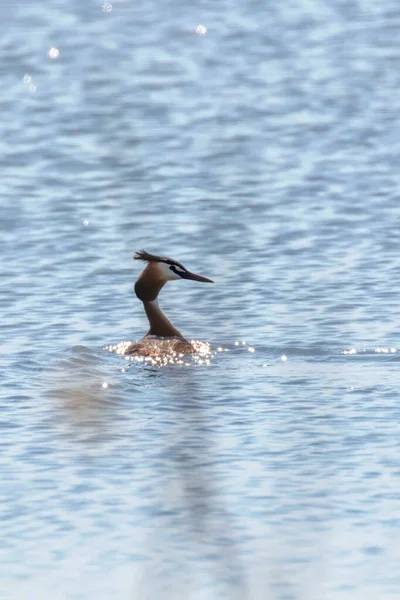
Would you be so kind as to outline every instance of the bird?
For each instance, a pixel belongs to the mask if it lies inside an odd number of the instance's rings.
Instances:
[[[132,342],[123,353],[141,355],[158,354],[164,351],[184,353],[185,354],[194,353],[195,349],[192,345],[168,319],[159,306],[158,301],[159,292],[168,281],[179,280],[183,279],[209,283],[215,283],[210,279],[190,272],[179,262],[170,258],[151,254],[141,249],[134,254],[134,260],[146,261],[147,265],[137,279],[134,288],[137,298],[142,301],[149,323],[150,327],[146,335],[137,342]],[[160,344],[146,343],[155,338],[159,339]]]

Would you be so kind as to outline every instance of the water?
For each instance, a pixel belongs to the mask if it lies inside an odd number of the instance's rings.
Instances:
[[[226,598],[293,600],[393,600],[399,597],[400,470],[399,345],[399,190],[400,10],[397,0],[254,2],[118,2],[108,12],[95,0],[84,2],[11,3],[3,5],[2,82],[0,217],[2,260],[0,269],[1,467],[1,598],[17,600],[35,597],[43,599]],[[210,343],[214,354],[208,364],[199,360],[160,368],[128,361],[102,348],[144,335],[148,323],[132,288],[140,268],[131,258],[138,248],[169,256],[217,283],[170,282],[161,293],[160,304],[185,337]],[[52,47],[60,52],[54,59],[47,55]],[[208,30],[196,35],[199,24]]]

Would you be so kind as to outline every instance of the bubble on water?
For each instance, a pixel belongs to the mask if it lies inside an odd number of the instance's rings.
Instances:
[[[86,228],[87,227],[89,223],[86,219],[85,221],[84,219],[83,224]]]
[[[25,74],[23,79],[25,83],[30,83],[32,79],[31,75]]]
[[[29,87],[29,89],[31,92],[35,92],[37,88],[37,86],[33,84],[32,83]]]
[[[112,4],[106,1],[103,5],[102,8],[103,12],[111,12],[112,8]]]
[[[48,53],[49,58],[54,59],[56,59],[59,55],[59,51],[57,48],[53,47],[49,49],[47,55]]]
[[[286,355],[282,355],[281,358],[282,361],[287,361],[287,356]]]

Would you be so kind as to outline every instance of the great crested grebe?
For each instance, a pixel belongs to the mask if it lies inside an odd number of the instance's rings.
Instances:
[[[125,350],[124,354],[146,354],[155,350],[149,350],[146,340],[152,336],[156,338],[168,339],[168,349],[185,354],[195,352],[194,348],[181,334],[161,310],[158,303],[158,295],[163,286],[169,281],[185,279],[203,282],[214,283],[212,280],[190,272],[180,263],[170,258],[153,255],[148,253],[142,249],[134,254],[134,259],[147,262],[146,267],[139,276],[135,284],[135,294],[143,302],[144,308],[150,324],[150,328],[146,335],[138,342],[134,342]],[[164,351],[160,347],[158,351]]]

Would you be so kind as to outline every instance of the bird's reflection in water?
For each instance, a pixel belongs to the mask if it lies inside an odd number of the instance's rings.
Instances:
[[[177,570],[174,580],[175,587],[174,598],[184,598],[193,593],[193,581],[198,580],[214,589],[224,589],[224,598],[246,598],[244,574],[234,537],[233,519],[227,508],[223,506],[220,492],[217,488],[218,476],[214,471],[213,465],[218,461],[210,427],[202,402],[202,395],[198,389],[196,369],[186,369],[182,378],[177,369],[169,367],[165,374],[174,403],[169,419],[173,434],[166,438],[175,440],[163,448],[160,453],[169,464],[163,468],[167,473],[163,512],[167,517],[168,524],[163,520],[168,530],[165,534],[158,527],[154,534],[161,537],[156,543],[157,550],[169,562],[171,571]],[[154,586],[155,570],[164,568],[161,561],[147,570],[143,587]],[[186,590],[178,591],[187,580]],[[165,573],[161,572],[160,579],[165,581]],[[171,530],[175,525],[176,529],[175,535]],[[159,481],[165,480],[160,473]],[[184,546],[184,556],[180,555]],[[179,546],[174,542],[180,539]]]
[[[198,376],[208,366],[194,362],[187,367],[176,364],[160,367],[123,361],[118,368],[128,367],[117,384],[108,382],[105,375],[106,366],[102,358],[84,349],[74,351],[58,363],[49,374],[46,395],[51,403],[51,411],[47,411],[61,451],[75,454],[79,473],[84,464],[84,485],[95,485],[98,493],[95,504],[105,519],[110,518],[108,498],[120,504],[125,525],[122,532],[120,516],[111,516],[116,535],[120,536],[121,558],[129,548],[132,553],[131,566],[135,590],[149,598],[164,597],[185,599],[194,593],[198,584],[201,589],[224,589],[230,598],[246,598],[242,567],[235,543],[233,519],[223,505],[214,466],[218,463],[209,415],[203,405],[205,389],[199,389]],[[129,404],[123,401],[124,386],[137,387],[136,401],[131,397]],[[164,591],[171,585],[171,593]]]
[[[83,439],[88,443],[99,444],[103,440],[109,440],[113,429],[115,406],[119,404],[119,391],[117,386],[110,384],[109,379],[104,373],[103,364],[101,358],[84,347],[74,347],[67,356],[48,369],[46,375],[46,386],[44,394],[51,400],[52,406],[51,415],[53,426],[56,426],[59,435],[72,440]]]

